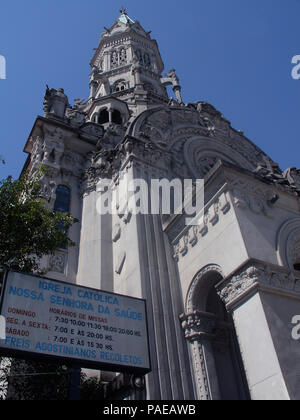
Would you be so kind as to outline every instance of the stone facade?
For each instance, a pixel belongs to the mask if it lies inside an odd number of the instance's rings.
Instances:
[[[123,9],[122,14],[111,28],[106,28],[91,62],[90,95],[87,101],[79,99],[71,106],[63,89],[47,89],[44,101],[44,116],[37,118],[25,148],[29,156],[24,169],[34,172],[41,163],[49,169],[43,180],[43,197],[50,208],[56,205],[58,186],[66,186],[70,195],[70,213],[80,221],[70,229],[70,235],[76,246],[44,258],[42,264],[48,271],[47,277],[147,299],[152,371],[146,378],[146,398],[159,400],[270,399],[300,399],[300,368],[299,343],[291,339],[291,318],[299,312],[300,288],[300,203],[300,171],[294,168],[284,171],[239,131],[235,130],[224,116],[211,105],[203,102],[184,104],[178,77],[174,69],[162,77],[164,67],[157,44],[138,22],[132,21]],[[124,213],[99,215],[96,204],[102,192],[97,188],[102,179],[109,179],[116,189],[123,180],[143,179],[149,185],[152,179],[176,179],[205,179],[205,204],[203,220],[200,226],[185,226],[185,215],[160,215]],[[166,88],[170,84],[175,97],[170,99]]]

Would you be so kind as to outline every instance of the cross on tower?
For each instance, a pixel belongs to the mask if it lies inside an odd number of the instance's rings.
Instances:
[[[120,11],[122,13],[120,14],[125,14],[126,16],[127,12],[126,14],[126,10],[123,6]]]

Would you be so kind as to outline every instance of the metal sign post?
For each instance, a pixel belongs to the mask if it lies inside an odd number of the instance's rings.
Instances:
[[[69,400],[80,400],[80,385],[81,371],[80,367],[76,366],[73,366],[69,368],[70,378]]]

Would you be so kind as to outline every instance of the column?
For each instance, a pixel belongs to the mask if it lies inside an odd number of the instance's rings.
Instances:
[[[193,311],[192,313],[184,314],[180,317],[185,336],[189,343],[190,347],[190,354],[192,359],[194,376],[194,381],[198,400],[221,400],[221,396],[214,354],[214,346],[227,348],[229,343],[228,336],[226,332],[228,328],[227,323],[219,321],[215,315],[209,313],[198,311]]]

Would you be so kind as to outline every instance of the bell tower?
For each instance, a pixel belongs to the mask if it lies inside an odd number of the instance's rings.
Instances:
[[[106,28],[101,37],[99,45],[91,61],[90,88],[90,97],[88,103],[88,117],[91,121],[103,124],[114,122],[119,124],[126,122],[126,117],[136,115],[154,105],[161,104],[167,104],[169,100],[166,88],[165,79],[161,80],[164,66],[157,43],[141,25],[138,21],[131,19],[123,8],[120,16],[110,28]]]

